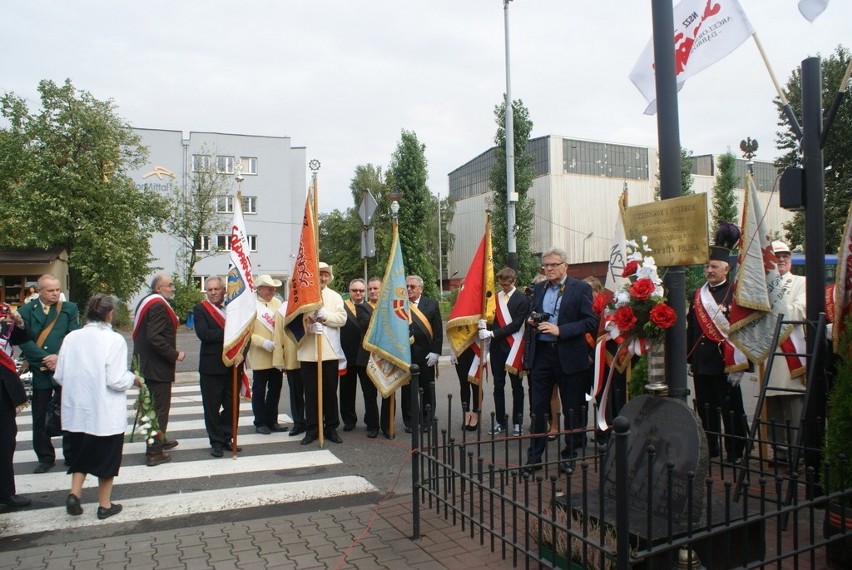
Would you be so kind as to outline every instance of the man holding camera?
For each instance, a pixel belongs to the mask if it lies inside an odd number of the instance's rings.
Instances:
[[[535,285],[527,326],[534,329],[526,360],[529,375],[531,406],[533,417],[532,434],[543,434],[532,439],[528,452],[527,464],[532,469],[539,469],[546,443],[546,427],[545,416],[548,412],[550,399],[554,385],[558,385],[564,416],[564,429],[578,431],[565,436],[565,446],[561,452],[560,470],[568,469],[579,448],[585,447],[586,404],[585,397],[588,387],[588,369],[591,365],[591,351],[585,337],[586,333],[595,333],[599,320],[592,308],[592,288],[586,283],[567,276],[567,254],[563,249],[552,248],[542,254],[542,268],[546,279]]]
[[[17,368],[12,356],[12,346],[26,341],[30,338],[22,318],[5,303],[0,303],[0,506],[5,510],[22,508],[31,505],[31,498],[16,494],[13,458],[16,446],[17,427],[16,418],[18,407],[26,404],[27,400],[26,390],[18,374]]]

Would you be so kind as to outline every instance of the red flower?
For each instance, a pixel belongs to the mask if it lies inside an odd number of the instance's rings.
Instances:
[[[629,292],[632,297],[637,300],[646,300],[654,291],[656,287],[651,279],[646,278],[637,279],[630,287]]]
[[[664,303],[659,303],[651,309],[649,314],[651,322],[659,328],[664,329],[670,328],[676,322],[676,316],[675,312],[671,307]]]
[[[628,306],[624,306],[617,309],[613,315],[613,319],[618,329],[623,333],[630,330],[636,325],[637,319],[632,308]]]
[[[639,265],[638,261],[634,260],[630,260],[624,268],[622,272],[622,277],[628,277],[636,273],[638,269]]]
[[[599,294],[595,296],[593,303],[593,309],[596,314],[602,315],[607,304],[606,294]]]

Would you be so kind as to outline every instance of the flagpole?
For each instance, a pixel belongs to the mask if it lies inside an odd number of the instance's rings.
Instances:
[[[797,138],[801,140],[803,136],[803,132],[791,107],[777,79],[770,63],[756,32],[752,36],[752,37],[773,83],[779,98],[782,104],[783,111]]]
[[[323,361],[322,338],[322,333],[316,333],[315,337],[317,360],[316,364],[317,368],[317,423],[318,437],[320,448],[324,447],[324,428],[323,405],[323,372],[322,365]],[[319,234],[318,211],[319,204],[318,195],[317,171],[319,167],[319,161],[312,160],[310,166],[312,169],[312,183],[313,205],[314,229],[317,254],[319,253]]]
[[[234,460],[237,458],[237,451],[239,411],[239,395],[238,374],[239,362],[232,367],[232,432],[231,453]],[[238,185],[236,198],[241,209],[242,201],[241,185],[244,179],[242,175],[242,166],[238,165],[235,179]],[[243,351],[242,357],[245,357]]]
[[[480,348],[479,379],[479,385],[477,409],[481,415],[484,387],[484,382],[487,374],[485,362],[486,362],[486,339],[479,339]],[[488,281],[487,273],[489,266],[486,258],[493,253],[486,248],[484,254],[486,259],[483,260],[482,289],[480,320],[486,319],[487,315],[488,292],[486,285]],[[490,208],[486,208],[485,236],[490,235]],[[497,418],[498,422],[502,421],[502,418]]]

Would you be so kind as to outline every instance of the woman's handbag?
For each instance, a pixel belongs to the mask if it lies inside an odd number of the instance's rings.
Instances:
[[[45,432],[48,437],[56,437],[62,435],[61,408],[61,387],[55,387],[52,396],[48,403],[45,419]]]

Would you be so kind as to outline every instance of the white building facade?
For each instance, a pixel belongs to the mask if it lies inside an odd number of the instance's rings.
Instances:
[[[217,200],[217,212],[225,222],[222,232],[202,238],[198,247],[204,257],[194,266],[194,279],[201,288],[207,276],[227,274],[229,261],[227,224],[233,215],[233,203],[237,188],[236,174],[239,166],[244,179],[241,185],[244,217],[254,275],[268,274],[283,281],[282,292],[286,286],[299,245],[299,236],[307,191],[306,148],[292,146],[290,138],[204,132],[191,132],[185,137],[182,131],[147,129],[134,129],[150,152],[148,162],[130,175],[137,185],[169,197],[176,191],[190,188],[192,174],[202,169],[213,168],[230,182],[224,195]],[[183,271],[180,261],[183,246],[171,235],[159,233],[152,236],[151,245],[154,266],[170,274]],[[147,282],[130,304],[132,309],[147,290]]]
[[[658,152],[656,148],[577,139],[550,135],[529,140],[527,150],[534,158],[535,175],[530,195],[535,202],[532,241],[534,251],[539,253],[551,247],[566,249],[570,266],[581,275],[604,275],[618,213],[618,200],[623,190],[627,188],[629,205],[637,205],[653,201],[655,188],[658,184]],[[457,208],[449,230],[455,234],[454,250],[448,255],[447,276],[463,277],[479,244],[484,226],[486,199],[491,193],[488,182],[488,172],[496,161],[494,147],[449,173],[449,193]],[[777,193],[770,192],[775,185],[775,169],[772,163],[756,162],[755,173],[761,203],[767,213],[766,222],[770,230],[783,231],[782,224],[792,218],[794,213],[779,208]],[[693,191],[711,194],[715,179],[715,158],[711,156],[693,157]],[[737,173],[742,181],[745,171],[745,161],[737,160]],[[739,188],[736,192],[741,210],[743,191]],[[708,196],[708,219],[713,200]]]

